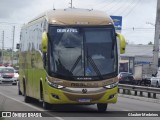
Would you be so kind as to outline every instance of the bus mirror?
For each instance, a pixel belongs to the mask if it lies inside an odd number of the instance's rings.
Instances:
[[[117,33],[117,36],[120,41],[120,54],[124,54],[125,52],[126,45],[126,41],[123,35],[119,33]]]
[[[46,32],[43,32],[42,37],[42,52],[45,53],[47,52],[48,46],[48,37]]]

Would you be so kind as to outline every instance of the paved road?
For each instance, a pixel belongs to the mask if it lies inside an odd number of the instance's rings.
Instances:
[[[144,98],[138,100],[119,96],[118,102],[115,104],[110,104],[108,107],[108,111],[105,112],[107,113],[100,114],[102,113],[97,113],[97,110],[96,105],[86,105],[88,106],[83,105],[79,105],[63,106],[55,107],[52,112],[48,112],[44,114],[47,114],[45,115],[52,116],[52,118],[48,118],[46,119],[59,120],[73,120],[78,119],[78,120],[82,119],[87,120],[91,120],[89,119],[95,120],[99,119],[100,120],[106,120],[106,116],[116,113],[116,111],[160,111],[160,103],[153,103],[151,99],[150,102],[144,101],[143,102]],[[36,103],[29,103],[31,104],[25,103],[23,101],[23,96],[19,96],[17,90],[17,86],[5,85],[0,85],[0,111],[44,111],[41,104],[37,103],[37,101],[34,102]],[[147,118],[143,117],[139,118],[123,117],[107,117],[107,119],[112,120],[128,120],[128,119],[132,120],[136,119],[141,120],[141,119],[146,120],[157,120],[160,118],[155,118],[151,117]],[[13,120],[13,119],[17,120],[17,118],[8,118],[9,120]],[[43,117],[42,120],[44,119]],[[74,119],[73,117],[74,115]]]

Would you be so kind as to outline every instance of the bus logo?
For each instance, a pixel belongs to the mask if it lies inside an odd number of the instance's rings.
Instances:
[[[82,89],[82,93],[87,93],[87,89]]]

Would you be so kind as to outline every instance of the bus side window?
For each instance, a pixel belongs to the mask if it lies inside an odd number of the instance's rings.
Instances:
[[[47,53],[43,53],[43,62],[44,68],[45,68],[47,64],[45,63],[47,63],[46,56],[47,58]]]

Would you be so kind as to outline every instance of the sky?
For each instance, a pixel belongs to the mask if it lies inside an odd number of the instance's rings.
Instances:
[[[147,44],[151,41],[153,44],[154,40],[155,25],[156,11],[156,6],[157,0],[72,0],[73,2],[73,7],[78,8],[92,9],[104,11],[109,15],[122,16],[123,20],[122,27],[122,33],[125,37],[127,42],[130,44]],[[35,17],[41,13],[47,10],[55,8],[56,9],[62,9],[67,8],[71,5],[69,4],[71,0],[0,0],[0,50],[2,46],[2,32],[3,30],[5,34],[4,39],[4,46],[7,50],[8,49],[12,47],[13,39],[13,26],[15,26],[14,48],[19,41],[19,39],[20,29],[23,24],[28,22]]]

